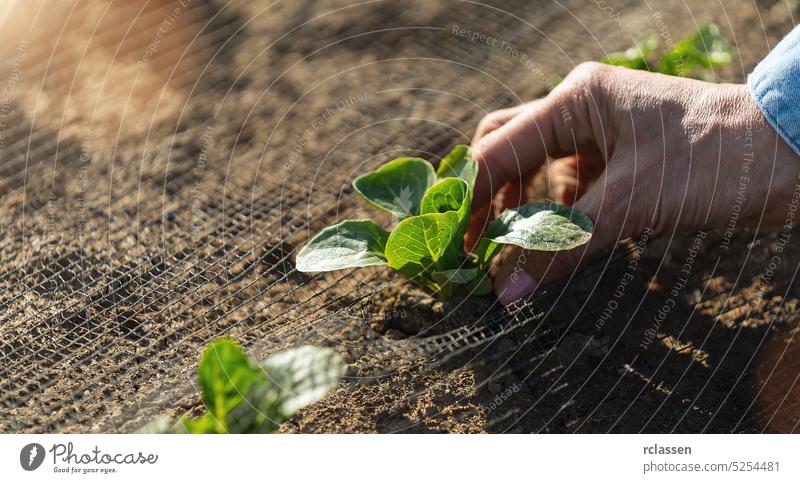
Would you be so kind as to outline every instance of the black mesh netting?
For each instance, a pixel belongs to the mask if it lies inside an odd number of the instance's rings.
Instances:
[[[800,256],[784,252],[773,268],[780,235],[741,232],[729,243],[713,232],[701,240],[701,255],[691,257],[695,237],[626,241],[527,303],[504,309],[491,299],[437,303],[381,269],[306,275],[294,270],[294,255],[311,234],[339,219],[378,216],[355,197],[349,183],[359,174],[401,154],[437,159],[454,144],[468,142],[478,120],[489,111],[543,95],[547,84],[580,63],[627,47],[640,35],[664,25],[676,39],[691,32],[700,21],[715,20],[737,47],[739,59],[717,75],[738,82],[790,26],[797,2],[645,2],[515,1],[507,2],[311,1],[249,2],[136,0],[132,1],[27,2],[5,7],[0,85],[0,431],[136,431],[157,415],[200,411],[194,373],[203,345],[221,335],[233,336],[255,359],[303,342],[333,347],[351,363],[347,377],[336,391],[283,426],[284,431],[754,432],[796,430],[800,412],[795,277]],[[454,25],[493,36],[495,44],[453,34]],[[689,262],[691,277],[679,273]],[[540,179],[537,195],[547,195]]]

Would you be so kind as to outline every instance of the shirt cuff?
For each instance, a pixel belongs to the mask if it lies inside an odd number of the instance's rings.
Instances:
[[[760,110],[770,124],[796,153],[800,156],[800,27],[796,27],[760,62],[748,77],[747,81],[748,87]]]

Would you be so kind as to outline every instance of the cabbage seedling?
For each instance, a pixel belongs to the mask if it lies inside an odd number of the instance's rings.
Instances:
[[[279,352],[256,364],[250,361],[238,345],[232,339],[224,338],[211,343],[205,350],[198,367],[198,379],[207,412],[196,418],[182,417],[177,422],[165,417],[157,419],[144,428],[144,432],[167,433],[215,434],[226,433],[270,433],[304,406],[318,400],[326,394],[337,384],[344,373],[345,363],[338,354],[329,349],[312,346],[303,346]]]
[[[486,271],[489,263],[503,245],[515,245],[529,250],[554,251],[573,249],[588,242],[593,228],[591,220],[578,210],[551,202],[530,203],[504,212],[500,217],[492,221],[474,253],[464,251],[464,238],[470,218],[472,197],[478,168],[468,146],[459,145],[443,158],[437,170],[427,161],[419,158],[397,158],[355,179],[352,186],[368,203],[400,220],[390,232],[370,220],[347,220],[324,229],[310,240],[297,255],[297,269],[302,272],[321,272],[358,267],[387,265],[424,289],[445,298],[457,293],[485,294],[492,290]]]
[[[653,33],[648,34],[638,40],[634,46],[623,52],[613,53],[601,61],[607,64],[621,66],[639,70],[655,71],[667,75],[690,77],[708,81],[717,81],[713,69],[725,66],[734,59],[734,49],[721,32],[719,27],[713,23],[707,23],[702,26],[693,34],[674,44],[659,56],[656,52],[658,45],[658,37]]]

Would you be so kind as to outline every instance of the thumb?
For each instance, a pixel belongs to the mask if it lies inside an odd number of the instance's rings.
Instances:
[[[565,277],[578,268],[581,263],[597,252],[611,247],[619,241],[634,235],[643,229],[634,220],[646,219],[637,212],[641,205],[634,206],[630,203],[632,190],[627,189],[624,182],[609,182],[608,169],[574,206],[593,220],[594,228],[591,240],[586,245],[570,250],[555,252],[529,251],[516,247],[499,267],[495,280],[495,290],[500,301],[505,305],[530,295],[538,288]]]

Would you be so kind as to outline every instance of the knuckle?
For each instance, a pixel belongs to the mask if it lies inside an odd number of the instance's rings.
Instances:
[[[609,125],[605,121],[613,118],[611,111],[615,103],[611,100],[614,96],[613,88],[609,70],[611,66],[596,62],[584,62],[575,67],[558,87],[558,91],[551,101],[554,110],[558,108],[565,123],[571,123],[576,132],[581,136],[580,142],[586,142],[593,137],[598,138],[600,127]]]
[[[494,113],[484,116],[478,124],[477,131],[480,132],[485,132],[493,128],[493,127],[497,122],[497,116]]]
[[[571,71],[565,80],[566,85],[575,90],[575,89],[583,91],[587,90],[592,91],[602,88],[604,84],[603,80],[607,76],[610,66],[602,63],[592,61],[588,61],[580,64]]]
[[[491,115],[486,115],[478,124],[475,133],[475,137],[479,139],[485,137],[489,133],[495,130],[499,125],[496,118]]]
[[[588,80],[590,80],[597,76],[597,74],[601,73],[606,70],[608,66],[600,62],[592,61],[586,61],[578,65],[574,70],[577,75],[581,75]]]

